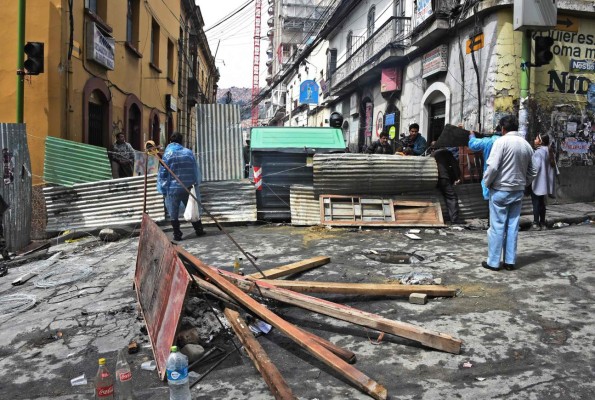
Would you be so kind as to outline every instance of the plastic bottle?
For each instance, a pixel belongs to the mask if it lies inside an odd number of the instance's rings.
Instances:
[[[131,371],[124,354],[123,350],[119,351],[116,366],[116,375],[118,394],[118,400],[135,400],[132,388],[132,376]]]
[[[108,370],[106,366],[106,362],[105,358],[101,358],[98,360],[99,366],[95,381],[95,398],[103,400],[114,400],[114,394],[113,379]]]
[[[239,260],[237,256],[236,256],[234,260],[234,265],[233,263],[234,269],[234,273],[238,274],[240,271],[241,265]]]
[[[188,370],[188,358],[183,354],[178,352],[177,346],[172,346],[171,351],[166,364],[166,372],[168,383],[170,390],[170,400],[191,400],[191,396],[189,387]]]

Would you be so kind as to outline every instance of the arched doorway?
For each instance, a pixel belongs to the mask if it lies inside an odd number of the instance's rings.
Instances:
[[[138,98],[132,94],[128,96],[124,105],[125,131],[127,137],[127,141],[131,144],[134,149],[139,150],[143,149],[142,124],[142,104]]]
[[[443,82],[436,82],[429,86],[421,100],[422,105],[420,119],[420,134],[425,135],[427,140],[428,144],[438,139],[446,123],[450,123],[450,90]]]
[[[113,141],[111,137],[112,127],[112,112],[111,95],[106,85],[103,80],[94,77],[88,80],[83,90],[83,142],[89,144],[102,147],[110,147]]]
[[[370,146],[371,142],[372,133],[374,128],[374,109],[372,100],[368,96],[362,100],[360,107],[360,120],[358,136],[358,152],[362,152],[366,146]]]
[[[153,140],[158,147],[161,144],[160,137],[160,121],[159,114],[157,109],[152,109],[149,120],[149,133],[151,140]]]

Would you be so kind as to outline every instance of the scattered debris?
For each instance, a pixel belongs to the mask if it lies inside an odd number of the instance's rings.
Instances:
[[[411,293],[409,297],[409,302],[412,304],[425,305],[427,302],[427,294],[417,293]]]
[[[551,226],[554,228],[560,228],[569,226],[569,224],[564,222],[560,222],[562,221],[555,223]]]
[[[62,268],[55,268],[42,274],[36,282],[35,280],[35,286],[39,288],[48,288],[62,285],[85,279],[92,274],[92,269],[85,265],[67,265]]]
[[[436,234],[437,232],[436,230],[432,229],[425,229],[424,233],[425,232],[427,234]]]
[[[422,272],[413,271],[407,274],[398,276],[397,277],[401,284],[408,285],[431,285],[435,284],[434,276],[430,273],[426,273]]]
[[[437,285],[442,285],[442,278],[434,278],[434,284]]]
[[[425,259],[423,257],[415,254],[402,251],[388,250],[366,250],[362,252],[366,257],[376,261],[387,263],[401,264],[405,264],[416,263]]]
[[[0,298],[0,316],[23,312],[34,307],[36,303],[36,296],[32,295],[24,294],[17,294],[19,293],[2,296]]]
[[[103,228],[99,233],[99,237],[102,241],[107,242],[114,242],[120,240],[120,235],[114,230],[110,228]]]
[[[477,377],[475,378],[476,380],[482,382],[480,381],[484,381],[487,379],[484,377]]]
[[[265,334],[265,335],[269,333],[272,328],[272,326],[263,321],[259,319],[256,319],[255,321],[249,324],[249,329],[256,335]]]
[[[156,364],[155,360],[150,360],[152,361],[147,361],[142,363],[141,366],[142,369],[151,371],[155,370],[157,365]]]
[[[418,236],[414,234],[408,233],[406,233],[403,235],[410,239],[415,240],[421,240],[421,237]]]
[[[463,368],[470,368],[474,365],[470,362],[468,361],[464,363],[463,364]]]
[[[464,227],[460,226],[450,226],[450,229],[456,231],[464,231],[465,229]]]
[[[185,345],[185,346],[181,348],[180,352],[188,357],[188,361],[190,364],[194,362],[200,358],[205,352],[205,350],[201,345],[189,343]]]
[[[409,229],[408,233],[412,234],[416,234],[420,233],[420,229]]]
[[[134,339],[130,341],[130,342],[128,345],[128,354],[133,354],[138,353],[139,349],[137,342]]]
[[[76,386],[87,385],[87,380],[84,373],[81,375],[75,378],[71,379],[71,384],[72,386]]]

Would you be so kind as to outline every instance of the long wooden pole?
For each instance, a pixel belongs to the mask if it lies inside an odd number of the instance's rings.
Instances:
[[[276,328],[335,371],[343,376],[356,387],[373,398],[380,400],[384,400],[388,397],[386,388],[337,356],[306,335],[296,327],[281,318],[249,296],[233,284],[218,274],[217,271],[208,266],[179,246],[175,246],[179,255],[191,263],[199,273],[209,278],[212,282],[242,305]]]
[[[432,331],[407,323],[392,320],[351,307],[310,296],[282,288],[261,280],[251,279],[223,270],[216,270],[218,274],[224,277],[244,291],[263,296],[349,322],[416,341],[426,346],[458,355],[463,341],[446,334]]]
[[[246,350],[249,356],[252,360],[257,370],[259,371],[274,397],[278,400],[297,400],[282,375],[270,359],[260,344],[254,337],[247,324],[237,311],[225,307],[224,313],[236,335]]]

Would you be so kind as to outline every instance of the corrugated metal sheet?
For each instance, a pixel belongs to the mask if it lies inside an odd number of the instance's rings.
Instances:
[[[201,201],[205,208],[220,222],[253,222],[257,220],[257,215],[256,196],[254,186],[249,180],[242,180],[240,181],[232,181],[210,182],[203,183],[200,188],[201,194]],[[214,223],[205,213],[202,217],[202,223]]]
[[[171,346],[175,343],[176,332],[182,313],[190,281],[190,275],[178,257],[174,247],[169,239],[157,225],[149,217],[145,215],[142,222],[142,227],[139,240],[138,253],[134,280],[137,297],[145,321],[160,379],[164,379],[167,359],[169,355]]]
[[[372,194],[385,195],[393,195],[431,190],[436,187],[438,176],[437,166],[434,158],[426,157],[356,154],[347,153],[343,154],[315,154],[314,159],[314,187],[317,194],[335,194],[358,195]]]
[[[244,177],[241,124],[240,109],[238,105],[212,104],[198,104],[197,109],[197,141],[196,146],[202,170],[203,181],[213,181],[238,180]]]
[[[312,151],[323,149],[327,151],[331,150],[343,152],[345,149],[345,145],[342,130],[337,128],[319,127],[256,127],[251,129],[250,140],[251,149],[274,149],[278,151],[302,152],[306,149]]]
[[[295,184],[306,185],[312,185],[312,167],[307,167],[307,155],[295,153],[284,153],[272,151],[256,151],[252,153],[252,165],[262,167],[262,189],[256,192],[259,219],[272,220],[288,220],[291,218],[290,204],[290,186]]]
[[[115,179],[75,185],[71,187],[47,187],[43,189],[47,212],[47,232],[58,232],[70,229],[87,229],[141,223],[144,198],[144,176],[135,176],[137,177]],[[147,211],[153,220],[158,221],[164,220],[164,213],[163,196],[156,191],[156,175],[149,175],[147,186]]]
[[[4,235],[9,251],[18,251],[29,244],[31,228],[32,180],[30,156],[28,148],[25,124],[9,124],[1,123],[0,128],[0,144],[2,151],[2,179],[0,183],[0,193],[5,202],[9,205],[9,209],[4,213],[3,221]]]
[[[318,196],[315,195],[313,186],[296,185],[292,185],[290,191],[291,221],[292,225],[301,226],[316,225],[320,225],[320,204]]]
[[[106,148],[86,144],[48,136],[45,145],[44,178],[46,182],[64,186],[71,186],[77,183],[94,182],[112,178],[111,168]]]
[[[483,199],[481,184],[479,183],[456,185],[455,190],[459,199],[459,204],[460,218],[465,220],[476,219],[487,219],[489,206],[487,201]],[[447,207],[443,197],[438,189],[425,192],[420,195],[437,197],[440,201],[443,215],[445,221],[449,220]],[[528,215],[532,214],[532,206],[530,196],[524,196],[521,215]]]

